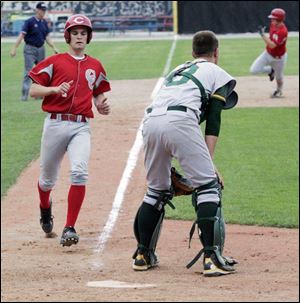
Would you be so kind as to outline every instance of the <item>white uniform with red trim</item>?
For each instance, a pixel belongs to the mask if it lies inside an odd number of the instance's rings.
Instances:
[[[46,87],[57,86],[64,82],[70,82],[73,80],[71,87],[67,94],[60,95],[55,94],[44,97],[42,109],[49,114],[45,117],[41,148],[41,174],[39,180],[40,187],[43,191],[47,191],[53,188],[58,176],[59,168],[65,152],[68,152],[71,165],[71,185],[85,185],[88,175],[88,163],[90,152],[90,130],[89,119],[94,117],[92,109],[92,98],[110,90],[110,85],[106,77],[105,71],[101,63],[96,59],[86,55],[81,58],[77,58],[67,53],[50,56],[41,62],[32,69],[29,73],[30,78],[36,83]]]

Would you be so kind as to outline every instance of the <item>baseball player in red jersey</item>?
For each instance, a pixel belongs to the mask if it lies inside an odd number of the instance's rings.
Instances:
[[[259,26],[259,32],[262,38],[266,44],[266,48],[264,52],[254,61],[250,69],[251,74],[263,73],[267,73],[271,82],[276,78],[277,85],[276,89],[271,96],[273,98],[280,97],[282,96],[283,80],[283,72],[287,59],[287,54],[286,45],[288,34],[287,28],[284,23],[285,18],[286,14],[284,10],[280,8],[274,8],[268,18],[271,19],[269,34],[269,37],[266,36],[264,32],[266,27]]]
[[[92,25],[89,19],[83,15],[73,15],[66,22],[64,33],[65,40],[69,45],[69,52],[55,55],[47,58],[34,67],[28,74],[33,81],[29,94],[33,97],[43,97],[42,110],[48,113],[45,119],[41,145],[41,170],[38,185],[38,189],[40,200],[40,223],[43,230],[46,234],[50,234],[53,229],[52,202],[50,195],[57,179],[60,166],[63,156],[67,152],[70,160],[71,168],[70,172],[71,184],[68,195],[68,205],[67,216],[60,242],[61,246],[70,246],[79,242],[79,237],[74,227],[85,195],[85,186],[88,176],[88,162],[90,154],[90,127],[89,120],[94,117],[92,109],[92,99],[98,112],[103,115],[108,115],[111,110],[104,93],[110,90],[110,85],[106,77],[106,73],[100,61],[89,56],[84,53],[86,46],[92,39]]]

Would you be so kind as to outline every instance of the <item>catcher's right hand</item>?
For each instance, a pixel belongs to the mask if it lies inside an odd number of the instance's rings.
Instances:
[[[266,26],[264,26],[260,25],[258,28],[258,33],[262,36],[263,36],[265,32]]]
[[[176,167],[172,167],[171,170],[171,179],[172,187],[174,194],[174,196],[187,195],[193,194],[192,193],[194,189],[192,186],[190,181],[182,176],[175,168]]]

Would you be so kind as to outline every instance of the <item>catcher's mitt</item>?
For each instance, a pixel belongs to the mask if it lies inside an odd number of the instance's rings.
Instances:
[[[190,181],[182,176],[175,168],[176,167],[172,167],[171,170],[171,179],[172,187],[174,194],[174,196],[187,195],[193,194],[192,193],[194,188],[192,186]]]

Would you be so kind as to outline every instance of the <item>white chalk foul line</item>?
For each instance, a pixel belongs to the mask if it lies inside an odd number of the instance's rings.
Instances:
[[[98,238],[97,245],[94,252],[99,254],[99,253],[103,252],[106,243],[113,229],[117,219],[124,197],[125,192],[130,178],[133,171],[136,165],[139,153],[143,143],[141,131],[142,127],[142,122],[141,122],[138,130],[134,144],[130,151],[126,166],[124,171],[119,185],[114,199],[111,211],[102,232]],[[163,73],[162,77],[158,80],[153,91],[151,95],[152,99],[155,96],[162,84],[164,77],[170,68],[171,62],[176,46],[177,39],[177,35],[175,35],[167,60]],[[92,264],[96,267],[99,267],[101,263],[100,259],[99,261]]]
[[[118,216],[119,211],[121,207],[126,189],[132,172],[136,165],[139,153],[142,145],[142,141],[141,128],[142,124],[140,124],[133,147],[131,148],[127,162],[126,167],[124,171],[118,188],[115,196],[112,208],[106,223],[102,232],[98,239],[98,244],[95,250],[96,253],[100,253],[104,250],[105,244],[111,233]]]
[[[168,55],[167,61],[165,65],[164,70],[161,77],[158,80],[153,90],[151,96],[152,101],[161,87],[165,79],[165,77],[169,71],[170,69],[171,63],[176,47],[178,36],[179,35],[175,35],[174,38],[173,42]]]
[[[172,45],[170,51],[168,55],[167,61],[165,65],[165,67],[163,73],[163,78],[167,74],[170,68],[172,59],[176,48],[177,38],[178,40],[178,35],[174,35],[174,37]]]

